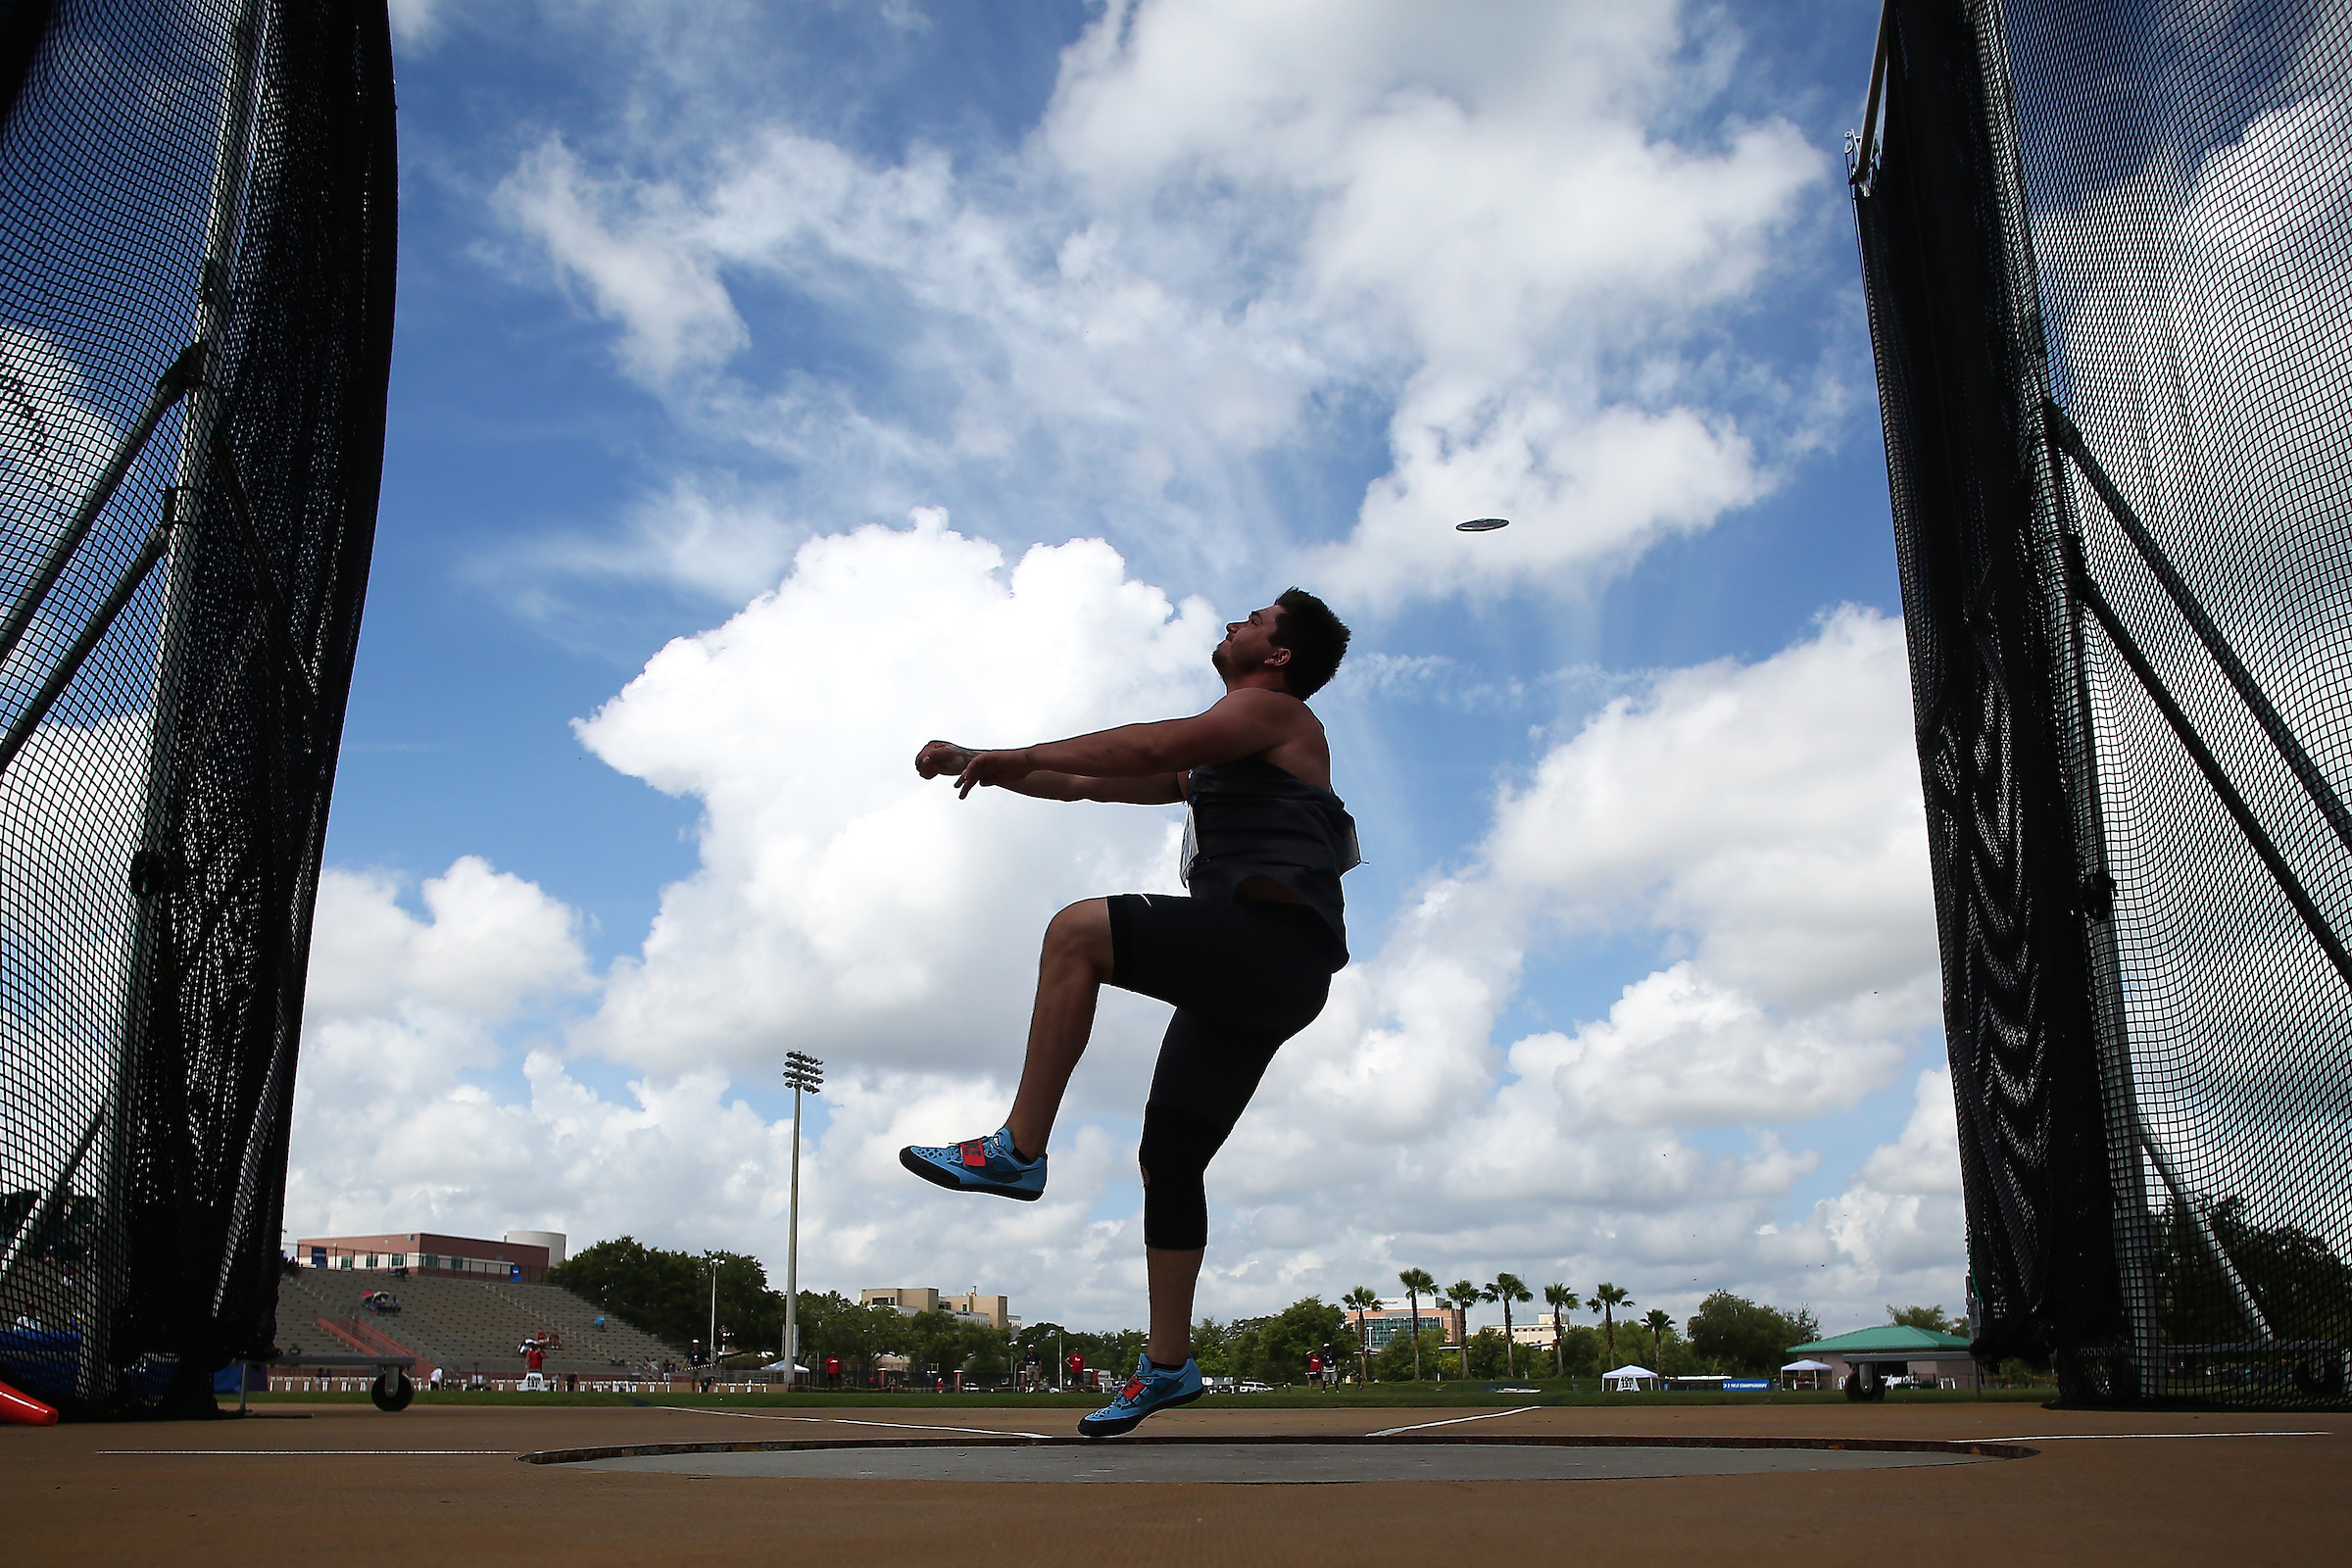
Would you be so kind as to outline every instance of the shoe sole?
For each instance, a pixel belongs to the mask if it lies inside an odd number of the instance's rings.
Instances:
[[[1132,1431],[1151,1415],[1192,1403],[1200,1399],[1206,1391],[1202,1388],[1186,1395],[1168,1399],[1140,1414],[1114,1427],[1107,1424],[1099,1424],[1090,1428],[1083,1419],[1078,1428],[1081,1437],[1100,1438],[1122,1436]]]
[[[903,1149],[899,1157],[904,1167],[920,1178],[951,1191],[983,1193],[1021,1201],[1035,1201],[1042,1198],[1042,1190],[1023,1190],[991,1185],[979,1185],[968,1183],[913,1153],[910,1149]]]

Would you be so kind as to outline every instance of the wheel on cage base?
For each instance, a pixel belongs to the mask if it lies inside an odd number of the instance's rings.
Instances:
[[[1877,1401],[1885,1399],[1886,1385],[1876,1363],[1860,1363],[1852,1367],[1845,1385],[1845,1393],[1848,1400],[1865,1401]]]
[[[369,1392],[371,1400],[378,1409],[388,1412],[397,1412],[408,1407],[415,1396],[415,1386],[405,1372],[396,1370],[388,1374],[391,1381],[387,1383],[387,1374],[380,1372],[372,1382]]]

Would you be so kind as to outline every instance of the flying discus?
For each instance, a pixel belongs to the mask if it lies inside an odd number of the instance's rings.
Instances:
[[[1509,519],[1500,517],[1483,517],[1466,520],[1456,524],[1457,531],[1479,533],[1496,530],[1507,526]]]

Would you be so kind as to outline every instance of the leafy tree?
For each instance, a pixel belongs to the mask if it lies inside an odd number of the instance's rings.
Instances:
[[[1818,1326],[1808,1311],[1790,1315],[1726,1291],[1717,1291],[1706,1298],[1688,1325],[1690,1342],[1697,1356],[1720,1372],[1773,1372],[1781,1363],[1783,1354],[1789,1347],[1818,1337]]]
[[[968,1332],[980,1326],[963,1322],[946,1309],[921,1311],[905,1320],[903,1347],[917,1377],[927,1368],[948,1379],[962,1369],[965,1360],[974,1348]]]
[[[1006,1377],[1010,1367],[1009,1337],[1006,1331],[989,1325],[965,1323],[961,1325],[963,1333],[960,1369],[967,1378],[991,1382]]]
[[[1933,1305],[1912,1305],[1898,1310],[1889,1303],[1886,1308],[1890,1323],[1941,1334],[1950,1334],[1959,1332],[1960,1324],[1947,1316],[1938,1302]]]
[[[1480,1299],[1479,1288],[1471,1281],[1465,1278],[1445,1289],[1444,1296],[1460,1313],[1460,1335],[1462,1346],[1457,1363],[1464,1378],[1470,1377],[1467,1360],[1467,1344],[1470,1332],[1467,1323],[1468,1310]]]
[[[1034,1352],[1049,1382],[1058,1382],[1066,1373],[1058,1358],[1073,1354],[1082,1356],[1087,1367],[1122,1374],[1132,1369],[1148,1339],[1144,1331],[1132,1329],[1106,1333],[1074,1330],[1050,1321],[1027,1325],[1012,1341],[1012,1350],[1023,1361]]]
[[[1673,1333],[1674,1325],[1671,1315],[1661,1308],[1652,1307],[1646,1314],[1642,1321],[1652,1334],[1655,1370],[1665,1374],[1665,1344],[1667,1337]]]
[[[2215,1200],[2193,1193],[2187,1202],[2176,1198],[2167,1206],[2158,1228],[2155,1282],[2159,1318],[2168,1336],[2179,1343],[2213,1343],[2244,1340],[2254,1335],[2233,1287],[2214,1257],[2206,1233],[2230,1261],[2275,1338],[2326,1341],[2337,1338],[2347,1310],[2352,1308],[2352,1267],[2320,1237],[2294,1225],[2261,1226],[2248,1217],[2244,1199],[2233,1195]],[[2294,1368],[2295,1381],[2308,1393],[2340,1393],[2340,1373],[2315,1363]]]
[[[1305,1378],[1307,1356],[1320,1352],[1324,1347],[1348,1336],[1346,1317],[1338,1307],[1323,1302],[1317,1295],[1298,1300],[1265,1323],[1259,1334],[1256,1375],[1268,1382],[1298,1382]]]
[[[1492,1378],[1508,1375],[1509,1340],[1503,1332],[1490,1326],[1467,1338],[1464,1346],[1465,1375],[1471,1378]]]
[[[1144,1353],[1149,1340],[1148,1332],[1140,1329],[1127,1329],[1113,1332],[1087,1336],[1089,1363],[1124,1375],[1132,1370]]]
[[[829,1309],[818,1316],[813,1331],[804,1329],[805,1338],[822,1354],[841,1358],[845,1372],[860,1382],[872,1378],[879,1356],[904,1350],[910,1344],[909,1320],[893,1306],[880,1303],[857,1304],[835,1296]]]
[[[1434,1359],[1443,1342],[1443,1336],[1433,1329],[1416,1336],[1396,1333],[1372,1358],[1375,1378],[1384,1382],[1419,1382],[1421,1358],[1424,1352]],[[1417,1338],[1420,1344],[1411,1343]]]
[[[1230,1326],[1209,1317],[1203,1317],[1192,1326],[1191,1333],[1196,1362],[1204,1376],[1234,1376],[1228,1357],[1233,1337]]]
[[[1596,1327],[1572,1323],[1567,1327],[1561,1342],[1561,1363],[1564,1375],[1571,1377],[1591,1377],[1615,1365],[1606,1356],[1606,1348],[1600,1330]]]
[[[1567,1331],[1563,1315],[1576,1310],[1583,1304],[1576,1293],[1560,1282],[1544,1287],[1544,1298],[1550,1308],[1555,1336],[1555,1375],[1567,1377],[1565,1343]]]
[[[1588,1302],[1589,1310],[1603,1316],[1610,1369],[1617,1365],[1614,1342],[1614,1309],[1619,1306],[1630,1306],[1635,1304],[1627,1291],[1611,1283],[1604,1282],[1597,1286]]]
[[[761,1263],[750,1255],[721,1251],[701,1254],[649,1248],[626,1235],[582,1249],[545,1278],[676,1348],[701,1341],[710,1334],[711,1268],[717,1265],[717,1301],[722,1340],[750,1348],[781,1344],[783,1296],[769,1287]]]
[[[1481,1299],[1499,1303],[1503,1306],[1504,1323],[1505,1376],[1515,1376],[1515,1346],[1511,1339],[1511,1309],[1514,1302],[1525,1302],[1532,1299],[1532,1295],[1517,1276],[1499,1271],[1494,1279],[1480,1291]]]
[[[1228,1325],[1223,1354],[1227,1374],[1241,1379],[1262,1378],[1261,1363],[1265,1331],[1270,1319],[1262,1317],[1233,1319]]]
[[[1406,1287],[1412,1316],[1407,1337],[1411,1343],[1415,1383],[1421,1380],[1420,1352],[1423,1336],[1419,1326],[1418,1301],[1423,1292],[1436,1293],[1437,1287],[1435,1279],[1426,1269],[1410,1268],[1399,1272],[1398,1279]]]
[[[1355,1312],[1358,1343],[1360,1376],[1368,1383],[1371,1377],[1367,1312],[1378,1307],[1379,1297],[1373,1289],[1367,1286],[1359,1286],[1350,1290],[1343,1298],[1344,1305]]]

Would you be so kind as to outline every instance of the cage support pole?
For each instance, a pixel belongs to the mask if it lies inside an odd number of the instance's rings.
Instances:
[[[24,1222],[10,1240],[5,1255],[0,1257],[0,1295],[4,1295],[8,1284],[31,1247],[65,1201],[72,1181],[87,1156],[106,1119],[107,1112],[103,1105],[96,1113],[73,1152],[45,1194],[40,1204],[29,1212]]]
[[[158,379],[138,418],[118,439],[104,466],[0,625],[0,663],[14,653],[36,613],[169,410],[202,380],[209,347],[201,338],[184,348]]]
[[[202,266],[198,279],[192,338],[207,346],[204,373],[192,389],[181,422],[175,480],[190,526],[173,529],[166,561],[152,689],[139,849],[171,865],[177,706],[184,673],[191,581],[217,422],[221,416],[220,375],[227,327],[233,318],[232,284],[253,150],[257,89],[270,0],[243,0],[230,30],[229,63],[221,88]],[[124,991],[120,1054],[110,1087],[111,1116],[105,1189],[118,1235],[124,1229],[139,1080],[148,1059],[155,1012],[177,1000],[154,996],[159,944],[168,939],[172,906],[167,874],[163,887],[135,900],[130,973]],[[98,1256],[87,1271],[83,1349],[76,1394],[90,1404],[104,1401],[115,1380],[109,1340],[115,1307],[128,1287],[128,1259],[119,1254]]]
[[[101,642],[163,555],[173,528],[177,492],[168,492],[166,516],[160,520],[131,564],[121,573],[107,599],[87,620],[68,652],[52,667],[39,689],[0,740],[0,775],[4,775],[88,657]]]
[[[2202,603],[2091,453],[2072,419],[2052,402],[2043,411],[2054,441],[2072,459],[2263,730],[2269,740],[2347,850],[2352,852],[2352,813],[2230,645]]]
[[[2311,933],[2347,984],[2352,986],[2352,957],[2220,763],[2088,573],[2082,561],[2079,542],[2070,538],[2067,548],[2069,568],[2077,591],[2134,674]]]
[[[2136,1076],[2132,1058],[2130,1021],[2123,1003],[2121,957],[2113,921],[2113,899],[2095,720],[2088,678],[2082,601],[2066,566],[2065,541],[2073,536],[2055,448],[2048,450],[2050,503],[2059,530],[2068,668],[2066,686],[2071,699],[2076,746],[2080,756],[2077,791],[2082,803],[2081,889],[2078,896],[2093,992],[2096,1063],[2106,1123],[2107,1161],[2117,1242],[2119,1284],[2131,1335],[2132,1367],[2141,1396],[2160,1396],[2164,1367],[2155,1289],[2153,1222],[2148,1208]]]
[[[1849,170],[1849,184],[1859,195],[1868,196],[1876,167],[1873,151],[1878,135],[1882,99],[1886,82],[1889,49],[1892,36],[1891,14],[1892,0],[1885,0],[1880,13],[1869,84],[1866,94],[1861,130],[1852,139],[1853,153]]]
[[[2221,1274],[2257,1340],[2268,1340],[2275,1336],[2254,1296],[2201,1207],[2197,1205],[2162,1145],[2142,1122],[2138,1130],[2140,1142],[2174,1200],[2185,1215],[2211,1260]]]

